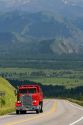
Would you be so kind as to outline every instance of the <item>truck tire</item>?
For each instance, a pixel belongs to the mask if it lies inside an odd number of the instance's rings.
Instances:
[[[44,112],[43,111],[43,103],[40,103],[40,113]]]
[[[16,114],[19,114],[21,112],[18,110],[16,110]]]
[[[23,111],[21,109],[20,114],[23,114]]]
[[[25,110],[21,110],[20,113],[21,114],[26,114],[26,111]]]
[[[40,108],[36,109],[36,113],[39,114],[40,113],[41,105],[39,103],[39,107]]]
[[[23,114],[26,114],[26,110],[23,110]]]
[[[39,114],[37,113],[42,113],[43,111],[43,103],[40,103],[39,105],[39,109],[36,109],[36,113]]]
[[[38,109],[36,109],[36,113],[39,114],[40,112],[40,110]]]

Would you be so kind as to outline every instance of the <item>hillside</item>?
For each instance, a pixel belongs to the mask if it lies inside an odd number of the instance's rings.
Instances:
[[[2,99],[2,107],[0,107],[0,116],[2,114],[7,113],[14,110],[15,102],[16,98],[14,93],[14,89],[7,80],[6,80],[1,77],[0,78],[0,91],[4,91],[5,93],[5,95]]]

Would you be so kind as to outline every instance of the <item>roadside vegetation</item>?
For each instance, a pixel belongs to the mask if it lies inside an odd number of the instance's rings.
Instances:
[[[83,102],[83,86],[79,86],[71,88],[67,88],[63,85],[44,85],[41,83],[36,83],[32,81],[26,80],[21,81],[19,80],[9,80],[12,85],[17,88],[17,86],[25,84],[36,84],[40,85],[44,93],[44,97],[49,98],[59,98],[66,99],[71,98],[77,100],[82,100]]]
[[[1,77],[0,78],[0,92],[4,92],[6,94],[4,96],[0,96],[0,115],[6,114],[15,110],[15,104],[16,98],[14,92],[15,89],[14,88],[8,81]]]
[[[79,100],[78,98],[78,100],[74,99],[70,99],[72,98],[68,99],[70,101],[74,103],[76,103],[82,106],[83,106],[83,98]]]

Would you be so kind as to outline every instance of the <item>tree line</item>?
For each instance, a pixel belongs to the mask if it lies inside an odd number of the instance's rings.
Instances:
[[[26,84],[36,84],[40,85],[44,93],[44,97],[49,98],[72,98],[76,99],[81,100],[83,99],[83,86],[79,86],[74,88],[66,88],[65,86],[61,85],[54,85],[56,86],[52,85],[43,85],[40,83],[36,83],[32,81],[24,80],[25,81],[16,80],[12,79],[14,80],[8,79],[11,84],[12,85],[16,88],[21,85]]]

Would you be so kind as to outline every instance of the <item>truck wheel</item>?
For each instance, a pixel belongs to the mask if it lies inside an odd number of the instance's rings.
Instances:
[[[23,111],[20,111],[20,114],[23,114]]]
[[[20,111],[20,114],[26,114],[26,112],[27,111],[24,110]]]
[[[16,114],[19,114],[20,113],[19,110],[16,110]]]
[[[26,110],[25,111],[24,109],[23,114],[26,114]]]
[[[38,113],[42,113],[43,111],[42,107],[43,109],[43,104],[41,102],[39,105],[39,109],[36,110],[37,115]]]
[[[40,107],[40,113],[44,112],[43,111],[43,104],[41,102]]]
[[[36,109],[36,113],[39,114],[40,112],[40,110],[38,109]]]

